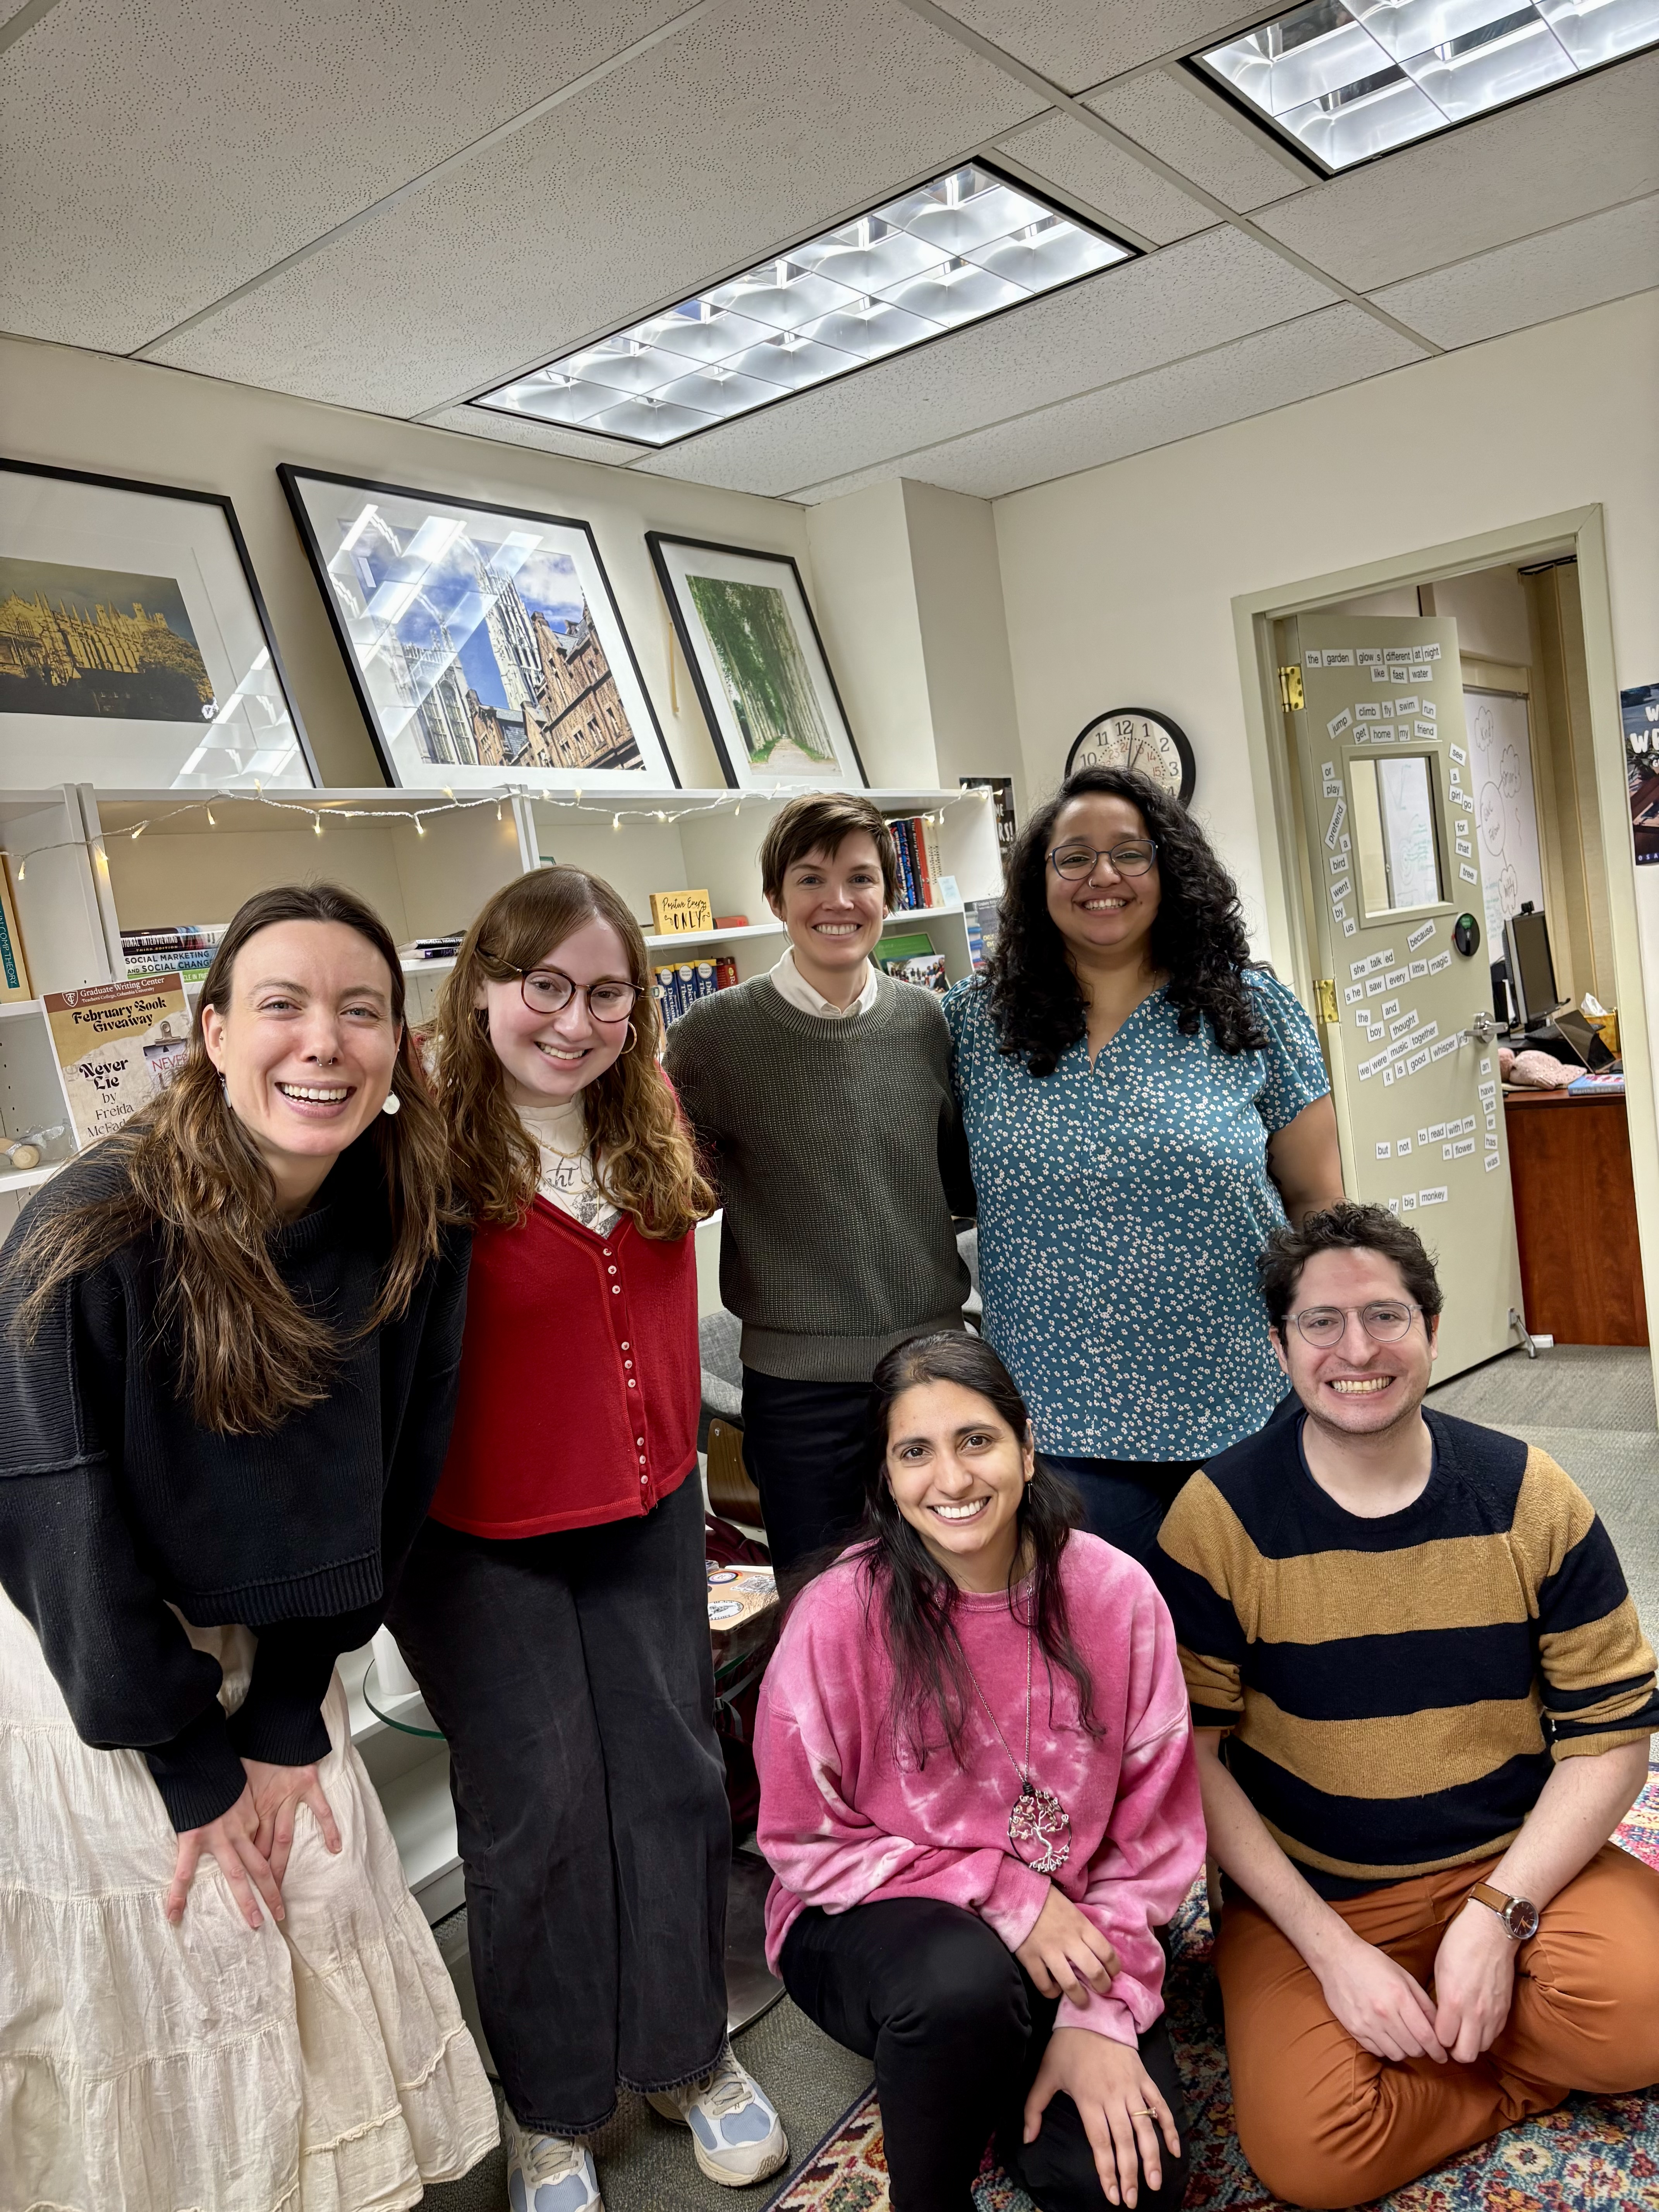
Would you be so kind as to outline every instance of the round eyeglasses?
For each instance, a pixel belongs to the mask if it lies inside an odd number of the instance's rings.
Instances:
[[[641,994],[640,988],[631,983],[606,979],[586,986],[575,982],[561,970],[545,967],[526,970],[504,962],[499,963],[520,977],[522,997],[528,1009],[538,1014],[554,1015],[564,1010],[578,994],[585,994],[590,1017],[602,1024],[627,1021]]]
[[[1121,877],[1140,877],[1149,872],[1155,862],[1158,848],[1155,841],[1148,839],[1126,842],[1110,848],[1092,848],[1081,844],[1066,844],[1050,850],[1047,857],[1057,875],[1066,881],[1082,881],[1090,877],[1103,857],[1109,861],[1115,873]]]
[[[1341,1341],[1349,1313],[1357,1313],[1366,1334],[1376,1342],[1401,1341],[1409,1333],[1413,1316],[1422,1309],[1405,1301],[1376,1301],[1354,1310],[1322,1306],[1305,1310],[1289,1316],[1305,1341],[1316,1348],[1330,1348]]]

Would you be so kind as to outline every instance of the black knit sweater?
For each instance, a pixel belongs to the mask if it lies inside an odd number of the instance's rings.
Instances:
[[[324,1399],[268,1434],[227,1437],[202,1429],[177,1393],[178,1346],[157,1334],[158,1239],[144,1234],[64,1289],[33,1344],[21,1344],[11,1323],[24,1286],[15,1268],[0,1270],[0,1585],[34,1626],[80,1736],[91,1746],[143,1749],[176,1828],[202,1826],[234,1804],[245,1784],[240,1757],[304,1765],[330,1748],[319,1710],[337,1656],[370,1637],[429,1501],[443,1462],[457,1390],[470,1237],[451,1230],[399,1321],[364,1335],[392,1242],[378,1156],[366,1136],[341,1156],[310,1212],[272,1235],[278,1270],[301,1304],[337,1325],[343,1348]],[[243,1623],[258,1632],[258,1650],[246,1700],[228,1722],[217,1702],[221,1667],[191,1644],[170,1606],[198,1626]],[[32,1206],[52,1214],[111,1190],[122,1170],[105,1151],[64,1169]]]

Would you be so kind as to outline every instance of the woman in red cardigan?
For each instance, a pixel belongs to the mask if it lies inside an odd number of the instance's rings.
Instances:
[[[776,2112],[726,2045],[723,1953],[731,1830],[715,1734],[696,1433],[700,1397],[693,1229],[713,1204],[656,1055],[657,1021],[641,932],[611,886],[574,867],[527,874],[495,896],[469,932],[443,993],[434,1040],[436,1086],[476,1228],[456,1424],[429,1519],[405,1571],[389,1621],[449,1745],[473,1968],[483,2028],[507,2096],[509,2193],[514,2212],[592,2212],[601,2201],[586,2137],[611,2118],[620,2082],[690,2130],[696,2163],[711,2179],[739,2187],[775,2172],[788,2154]]]

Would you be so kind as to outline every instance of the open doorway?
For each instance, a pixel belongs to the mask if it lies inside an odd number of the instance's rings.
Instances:
[[[1381,1081],[1395,1077],[1375,1030],[1345,1032],[1346,951],[1329,913],[1325,854],[1314,851],[1337,788],[1359,808],[1387,757],[1395,780],[1408,772],[1405,757],[1354,750],[1375,731],[1325,736],[1344,710],[1328,677],[1316,681],[1321,702],[1337,708],[1317,729],[1291,711],[1287,683],[1298,629],[1323,640],[1335,617],[1381,650],[1385,635],[1431,635],[1446,620],[1457,678],[1440,707],[1440,738],[1419,749],[1440,757],[1443,899],[1462,900],[1482,939],[1480,968],[1491,970],[1492,1055],[1541,1052],[1559,1067],[1559,1088],[1501,1091],[1498,1121],[1522,1286],[1516,1302],[1530,1328],[1563,1342],[1649,1346],[1659,1237],[1641,1249],[1640,1219],[1659,1224],[1659,1180],[1635,895],[1598,511],[1588,511],[1234,602],[1263,838],[1273,948],[1320,1019],[1345,1138],[1345,1169],[1358,1195],[1401,1204],[1415,1172],[1378,1168]],[[1617,1042],[1626,1080],[1566,1088]],[[1617,1009],[1618,1036],[1575,1018]],[[1473,1082],[1480,1054],[1474,1022],[1464,1031]],[[1297,754],[1318,734],[1317,764],[1299,773]],[[1386,1121],[1416,1123],[1399,1091]],[[1449,1214],[1438,1224],[1441,1243],[1462,1241]],[[1361,932],[1376,919],[1364,901],[1353,909]]]

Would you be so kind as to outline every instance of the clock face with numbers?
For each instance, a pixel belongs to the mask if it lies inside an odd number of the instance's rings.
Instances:
[[[1077,737],[1067,757],[1066,774],[1091,767],[1126,768],[1147,775],[1172,798],[1188,804],[1195,784],[1195,763],[1192,749],[1183,732],[1165,714],[1144,708],[1126,707],[1109,711],[1092,720]]]

